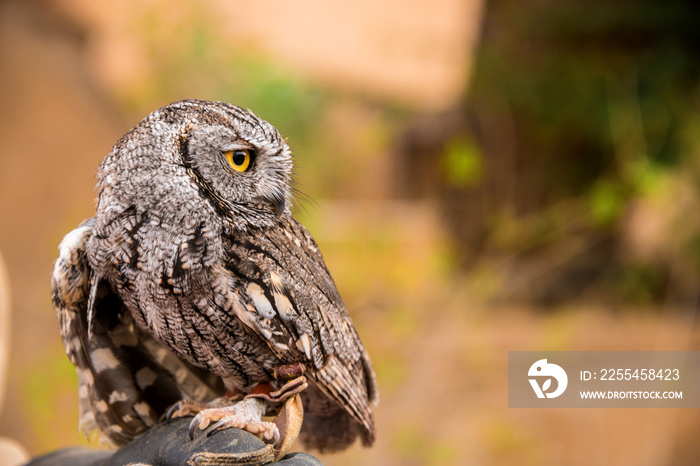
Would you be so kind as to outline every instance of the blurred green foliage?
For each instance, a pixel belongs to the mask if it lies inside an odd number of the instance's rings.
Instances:
[[[447,142],[443,156],[443,175],[448,183],[455,186],[470,186],[478,183],[483,175],[483,155],[479,147],[473,142],[463,137],[456,137]]]
[[[306,143],[310,135],[311,122],[316,119],[323,104],[323,91],[309,84],[270,60],[253,47],[242,46],[213,27],[210,15],[203,5],[191,1],[186,3],[183,15],[177,19],[165,17],[156,5],[151,11],[138,17],[133,27],[143,39],[149,60],[154,70],[151,79],[134,89],[123,99],[131,110],[149,113],[155,106],[175,99],[198,98],[231,102],[244,108],[252,109],[263,118],[273,121],[283,134],[292,136],[302,144]]]
[[[394,445],[398,453],[407,464],[413,464],[436,465],[453,464],[456,456],[455,447],[449,442],[445,440],[437,440],[428,430],[425,426],[417,425],[415,421],[407,423],[394,434]]]
[[[56,425],[61,426],[71,423],[72,429],[76,429],[78,418],[75,402],[77,390],[77,378],[75,369],[63,352],[55,352],[46,356],[34,364],[28,366],[29,370],[24,374],[19,382],[22,390],[25,395],[22,399],[22,409],[28,422],[36,433],[36,437],[40,444],[29,446],[43,450],[55,449],[64,446],[68,440],[73,437],[74,430],[67,432],[63,429],[56,429]]]
[[[592,219],[595,224],[603,226],[613,224],[621,215],[623,211],[625,200],[625,193],[619,183],[612,182],[603,178],[593,185],[589,192],[589,206]]]
[[[582,193],[591,189],[600,176],[618,176],[612,183],[623,185],[635,184],[634,173],[629,173],[629,166],[642,158],[657,166],[676,167],[687,158],[692,147],[684,139],[684,125],[694,120],[687,117],[697,112],[700,71],[698,23],[700,12],[695,3],[679,0],[663,2],[649,1],[634,2],[619,0],[611,2],[571,0],[566,1],[524,2],[494,0],[489,3],[484,38],[478,52],[474,78],[470,90],[470,99],[488,112],[509,112],[516,121],[519,150],[533,156],[527,160],[547,173],[548,198]]]
[[[691,244],[700,224],[676,232],[675,224],[689,219],[669,214],[664,220],[668,239],[665,251],[656,254],[653,262],[624,247],[631,213],[641,204],[681,200],[680,192],[690,189],[694,200],[700,196],[699,140],[700,72],[700,5],[690,1],[491,0],[487,2],[483,31],[464,108],[468,129],[443,141],[445,218],[461,248],[463,265],[469,268],[474,262],[474,251],[530,257],[537,251],[564,249],[563,243],[585,242],[610,245],[598,254],[577,254],[557,262],[558,275],[582,281],[582,266],[588,281],[603,276],[625,295],[664,297],[664,278],[672,262],[684,262],[693,275],[681,277],[689,282],[700,275],[700,261],[697,256],[678,254],[678,244]],[[476,140],[476,148],[464,141]],[[696,199],[687,205],[698,206]]]

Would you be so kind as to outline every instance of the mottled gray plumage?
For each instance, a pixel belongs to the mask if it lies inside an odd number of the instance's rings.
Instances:
[[[290,214],[291,152],[275,128],[246,110],[226,103],[187,100],[158,109],[120,139],[102,163],[98,173],[99,200],[96,215],[68,234],[61,244],[52,279],[53,299],[67,353],[78,370],[81,422],[87,431],[96,426],[113,444],[124,444],[156,424],[168,406],[182,399],[207,402],[232,389],[247,393],[259,383],[272,382],[275,366],[300,362],[305,365],[310,387],[302,393],[306,413],[301,436],[308,446],[328,450],[345,448],[359,436],[366,446],[374,442],[375,428],[370,404],[379,398],[369,358],[312,237]],[[251,155],[247,171],[234,170],[224,154],[243,150]]]

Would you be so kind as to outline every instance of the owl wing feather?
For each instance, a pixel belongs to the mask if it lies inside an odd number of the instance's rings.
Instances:
[[[304,227],[291,219],[287,228],[260,231],[243,241],[229,241],[226,269],[244,307],[238,311],[238,317],[254,331],[282,363],[303,362],[311,369],[307,374],[316,389],[308,392],[335,401],[336,405],[315,401],[309,393],[304,396],[308,411],[304,427],[307,445],[328,450],[342,448],[361,435],[365,444],[372,444],[375,433],[374,421],[368,403],[377,399],[377,389],[371,364],[315,243]],[[90,219],[66,236],[59,247],[60,255],[55,264],[52,280],[52,297],[67,354],[78,370],[80,425],[87,435],[97,426],[104,439],[116,445],[123,445],[156,424],[161,414],[172,404],[184,398],[202,402],[209,401],[224,392],[219,378],[184,361],[138,327],[123,302],[106,281],[99,278],[89,267],[84,248],[93,232],[94,220]],[[361,430],[341,418],[348,415],[361,425]],[[329,425],[336,426],[337,436],[329,435]],[[338,443],[338,437],[344,437],[344,443]]]
[[[223,389],[220,379],[184,362],[158,342],[139,330],[122,302],[105,281],[100,280],[89,267],[85,253],[86,244],[93,231],[94,219],[90,219],[67,235],[59,246],[60,254],[55,264],[52,279],[52,300],[57,313],[60,331],[67,354],[78,371],[80,426],[88,437],[96,427],[103,439],[117,446],[127,443],[156,424],[167,407],[185,397],[200,401],[207,401],[216,397]],[[88,327],[88,316],[91,306],[93,317]]]
[[[240,318],[268,344],[272,352],[284,363],[305,362],[309,370],[307,375],[323,396],[336,401],[362,428],[363,444],[372,444],[375,434],[374,421],[369,403],[378,401],[378,391],[375,378],[368,355],[356,331],[317,245],[306,229],[289,216],[281,227],[256,230],[243,239],[232,237],[226,245],[229,261],[225,266],[231,275],[231,286],[237,289],[241,304],[236,311]],[[328,423],[340,412],[325,407],[328,411]],[[322,417],[322,413],[310,413]]]

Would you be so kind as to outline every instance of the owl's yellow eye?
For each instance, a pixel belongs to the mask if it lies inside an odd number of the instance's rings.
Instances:
[[[239,172],[245,172],[250,168],[252,159],[252,151],[245,149],[237,149],[239,150],[226,151],[224,154],[230,166],[235,170]]]

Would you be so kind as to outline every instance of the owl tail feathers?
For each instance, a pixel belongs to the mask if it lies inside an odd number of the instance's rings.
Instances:
[[[351,446],[359,437],[364,447],[370,447],[375,439],[375,432],[368,430],[345,412],[343,408],[339,407],[337,409],[323,414],[317,413],[305,413],[304,421],[299,439],[307,448],[317,450],[323,453],[330,453],[344,450]]]
[[[374,418],[370,404],[378,402],[378,391],[375,378],[368,357],[358,359],[350,368],[334,355],[326,359],[326,364],[314,373],[318,389],[326,394],[325,399],[333,403],[333,407],[326,406],[322,408],[310,407],[306,412],[317,413],[330,413],[325,416],[330,417],[340,424],[339,418],[348,418],[347,428],[354,438],[361,434],[364,446],[372,446],[376,433]],[[355,434],[350,421],[354,421],[360,430]],[[337,413],[342,412],[343,416]],[[332,429],[332,425],[327,428]]]
[[[301,395],[304,406],[304,419],[299,438],[307,448],[317,450],[324,453],[341,451],[349,447],[359,438],[362,442],[363,446],[368,447],[374,443],[376,432],[373,419],[369,413],[369,422],[360,422],[335,400],[327,396],[315,384],[309,384],[309,387]]]

